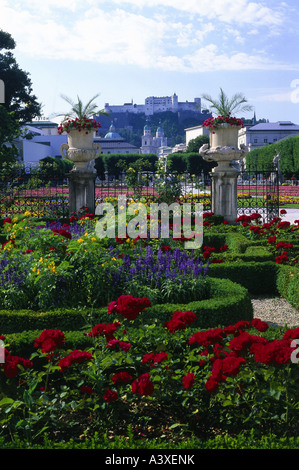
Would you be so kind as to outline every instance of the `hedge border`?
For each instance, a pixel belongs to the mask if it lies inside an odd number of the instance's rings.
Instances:
[[[59,329],[65,332],[66,340],[66,347],[73,348],[82,348],[91,344],[90,339],[83,333],[91,330],[92,325],[99,323],[110,323],[116,319],[107,313],[107,307],[95,309],[77,310],[68,309],[55,310],[47,312],[19,311],[15,313],[10,311],[0,311],[0,331],[6,338],[11,354],[24,355],[30,354],[34,340],[45,329]],[[192,328],[205,329],[220,326],[227,326],[241,320],[251,321],[253,317],[253,309],[249,294],[246,288],[227,279],[216,279],[210,278],[212,298],[183,304],[158,304],[148,308],[144,314],[140,316],[140,322],[146,324],[159,319],[162,327],[165,321],[169,321],[176,310],[193,311],[197,316],[197,320],[192,324]],[[137,328],[140,323],[137,318],[134,323]],[[14,322],[7,320],[12,320],[12,315]]]

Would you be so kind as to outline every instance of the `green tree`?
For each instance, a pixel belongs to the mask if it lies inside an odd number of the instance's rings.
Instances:
[[[209,136],[207,135],[201,135],[191,140],[190,140],[186,149],[186,152],[190,153],[191,152],[198,152],[202,145],[209,143]]]
[[[18,150],[14,143],[14,139],[20,135],[20,128],[18,122],[15,120],[13,112],[8,112],[4,106],[0,105],[0,162],[0,169],[4,163],[10,163],[14,162],[18,153]]]
[[[0,29],[0,79],[3,80],[5,87],[5,101],[4,106],[8,112],[14,112],[14,118],[21,124],[31,121],[35,117],[41,114],[41,106],[38,102],[36,96],[32,94],[32,83],[27,72],[20,69],[11,51],[15,49],[16,43],[10,34]]]

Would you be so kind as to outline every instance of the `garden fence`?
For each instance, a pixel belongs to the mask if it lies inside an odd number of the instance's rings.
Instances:
[[[5,171],[0,172],[0,214],[1,218],[28,211],[38,217],[60,218],[69,216],[68,192],[68,180],[66,175],[48,168],[41,169],[28,165],[20,165]],[[106,172],[104,178],[96,178],[95,193],[95,200],[96,204],[122,196],[135,201],[140,200],[144,202],[165,202],[169,204],[175,201],[188,202],[202,202],[204,211],[211,211],[211,178],[209,173],[202,173],[198,175],[191,175],[186,172],[182,174],[168,174],[165,178],[151,172],[141,172],[130,178],[124,171],[117,177]],[[259,212],[263,221],[268,221],[279,214],[279,185],[278,174],[275,169],[269,168],[247,172],[243,169],[238,176],[238,215]]]

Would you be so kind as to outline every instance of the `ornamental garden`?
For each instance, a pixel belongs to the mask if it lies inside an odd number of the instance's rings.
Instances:
[[[0,328],[5,357],[1,365],[1,441],[3,446],[64,445],[103,441],[105,448],[113,443],[121,448],[126,445],[145,447],[151,442],[180,447],[184,441],[192,446],[218,438],[251,439],[251,444],[269,436],[293,446],[297,435],[298,391],[298,363],[296,357],[296,341],[299,337],[299,328],[286,326],[276,328],[253,316],[251,295],[281,296],[298,309],[298,220],[293,225],[283,220],[283,213],[268,223],[261,223],[259,213],[239,217],[233,226],[210,212],[204,212],[204,233],[202,246],[194,250],[184,250],[184,236],[172,238],[173,226],[170,222],[169,238],[98,238],[96,231],[97,217],[83,207],[67,220],[42,220],[29,212],[2,219],[2,236],[0,286]]]
[[[299,325],[275,326],[255,317],[251,297],[257,295],[282,296],[297,310],[299,306],[298,253],[299,239],[299,219],[292,224],[284,220],[286,208],[265,223],[258,208],[229,221],[221,214],[206,210],[202,214],[202,244],[186,250],[187,234],[178,228],[174,214],[169,218],[166,236],[161,219],[155,218],[157,231],[152,236],[150,203],[135,173],[130,197],[126,198],[124,209],[127,213],[125,227],[117,211],[117,197],[101,198],[112,207],[115,236],[99,236],[100,215],[97,209],[82,205],[66,217],[64,212],[48,210],[46,204],[41,208],[22,211],[19,206],[1,219],[0,282],[0,446],[6,448],[223,448],[298,448],[298,368]],[[72,175],[71,204],[79,201],[76,184],[88,184],[89,198],[96,207],[91,184],[93,176],[83,165],[95,156],[95,148],[77,149],[67,145],[65,149],[78,167]],[[214,187],[226,192],[233,201],[237,175],[230,165],[235,149],[222,152],[223,162],[214,175]],[[178,185],[164,179],[158,189],[164,201],[182,204]],[[205,198],[190,198],[190,226],[196,226],[195,210],[199,202],[206,209]],[[143,221],[135,221],[139,202],[146,211]],[[221,188],[221,181],[226,175],[228,183]],[[136,236],[132,236],[132,224],[136,229]]]

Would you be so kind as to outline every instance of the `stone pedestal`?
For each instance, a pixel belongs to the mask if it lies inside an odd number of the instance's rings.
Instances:
[[[237,183],[238,171],[232,168],[230,170],[214,172],[211,172],[212,196],[212,204],[211,211],[218,215],[222,215],[230,224],[234,224],[237,217]]]
[[[210,174],[212,182],[212,205],[211,209],[214,214],[223,216],[230,224],[234,224],[237,217],[237,179],[240,172],[232,165],[233,161],[239,161],[244,158],[248,150],[242,145],[240,149],[234,145],[219,145],[209,148],[207,143],[200,148],[199,152],[205,161],[217,162],[218,166],[213,168],[212,172]],[[210,141],[214,142],[210,135]]]
[[[86,169],[82,169],[78,170],[74,170],[67,174],[69,182],[69,213],[71,216],[73,212],[78,212],[83,206],[88,208],[91,213],[95,213],[95,180],[97,176],[96,172]]]

